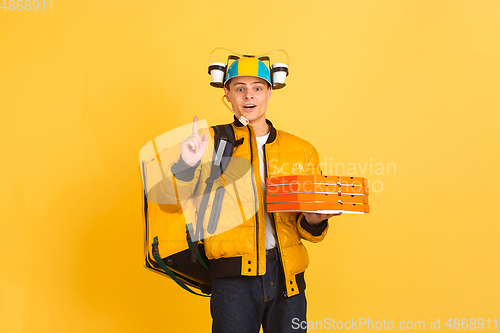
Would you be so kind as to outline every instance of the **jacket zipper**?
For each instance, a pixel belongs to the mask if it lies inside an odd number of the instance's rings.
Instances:
[[[257,190],[255,187],[255,181],[252,182],[252,183],[254,191],[255,204],[256,218],[256,238],[257,260],[257,268],[256,276],[260,275],[259,274],[259,229],[258,208],[258,195]],[[251,160],[252,170],[252,178],[255,178],[253,172],[253,156],[252,137],[252,133],[250,128],[248,124],[247,126],[249,131],[250,139]]]
[[[276,245],[278,253],[278,256],[281,263],[281,267],[283,271],[283,276],[285,284],[284,283],[285,289],[284,293],[283,291],[285,297],[288,297],[286,283],[287,282],[282,259],[279,242],[278,237],[278,232],[276,226],[275,217],[274,213],[271,213],[270,216],[275,230],[276,238]],[[267,161],[266,148],[265,150],[266,144],[264,144],[263,147],[265,170],[265,176],[266,180],[268,178]]]

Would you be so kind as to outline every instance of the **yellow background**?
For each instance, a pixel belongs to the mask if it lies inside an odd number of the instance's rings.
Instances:
[[[335,163],[360,165],[353,171],[384,187],[371,193],[371,214],[332,217],[329,234],[322,244],[306,244],[312,261],[306,275],[309,319],[321,321],[325,318],[415,321],[441,318],[441,330],[448,318],[500,318],[500,266],[498,202],[500,50],[500,2],[483,0],[303,1],[63,1],[53,0],[53,12],[0,12],[0,182],[2,189],[0,199],[0,332],[209,332],[211,323],[208,300],[189,295],[170,280],[143,268],[143,233],[138,155],[140,148],[154,137],[191,121],[194,114],[211,125],[232,122],[232,116],[219,101],[223,91],[210,87],[207,71],[209,51],[221,45],[243,53],[262,53],[279,47],[288,51],[291,57],[287,88],[273,92],[266,114],[276,127],[309,140],[318,150],[328,172]],[[396,164],[387,173],[375,174],[375,163]]]

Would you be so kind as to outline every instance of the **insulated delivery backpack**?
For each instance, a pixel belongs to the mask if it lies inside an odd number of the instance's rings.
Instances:
[[[231,124],[211,126],[215,139],[208,141],[206,152],[201,161],[201,169],[198,182],[189,197],[183,197],[177,184],[178,180],[172,172],[180,157],[180,141],[189,136],[188,125],[162,135],[147,143],[141,150],[139,155],[143,189],[143,215],[145,230],[145,268],[171,278],[181,287],[194,294],[207,297],[211,292],[212,280],[209,261],[206,256],[202,242],[204,238],[220,233],[245,221],[245,215],[251,217],[256,211],[255,201],[244,199],[244,187],[248,187],[248,176],[253,183],[251,162],[243,158],[232,157],[234,148],[243,142],[243,138],[237,141]],[[225,212],[221,205],[225,198],[237,203],[236,210],[243,213]],[[199,130],[200,137],[206,132],[212,138],[209,128]]]

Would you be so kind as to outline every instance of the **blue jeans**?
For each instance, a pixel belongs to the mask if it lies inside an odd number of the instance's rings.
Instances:
[[[306,329],[297,329],[297,324],[292,326],[293,322],[299,322],[306,321],[306,298],[304,292],[291,297],[285,297],[284,279],[280,262],[276,259],[272,260],[268,259],[266,265],[266,275],[253,277],[242,276],[223,278],[214,278],[212,282],[212,292],[210,304],[213,321],[212,328],[212,333],[259,333],[261,323],[264,333],[299,332],[306,332]]]

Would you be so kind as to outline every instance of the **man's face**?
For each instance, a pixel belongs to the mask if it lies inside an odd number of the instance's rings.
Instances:
[[[230,90],[223,88],[227,99],[232,105],[232,110],[239,116],[237,117],[243,116],[253,123],[262,118],[265,120],[265,113],[267,109],[267,102],[271,97],[271,90],[266,81],[258,77],[246,76],[239,76],[231,79],[229,83]]]

